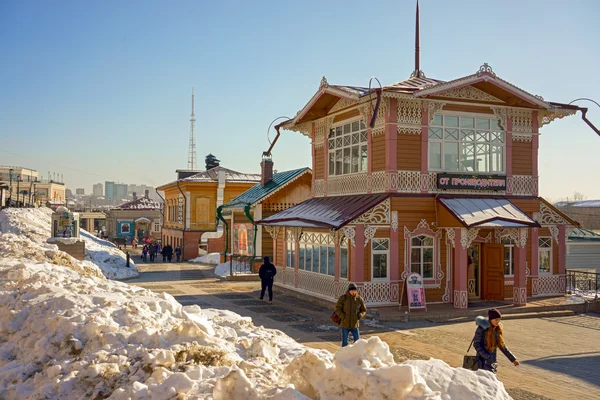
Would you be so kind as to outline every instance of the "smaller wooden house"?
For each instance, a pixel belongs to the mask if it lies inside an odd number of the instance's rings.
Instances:
[[[292,170],[273,173],[273,161],[266,158],[261,164],[261,182],[255,185],[220,208],[220,212],[227,228],[228,237],[225,252],[243,256],[268,256],[275,262],[274,258],[276,253],[273,247],[273,239],[277,234],[278,227],[256,225],[255,222],[301,203],[311,197],[312,170],[307,167]]]
[[[125,241],[128,242],[135,237],[140,241],[144,239],[156,240],[160,239],[161,223],[161,214],[162,204],[153,200],[148,197],[148,192],[147,190],[145,196],[120,205],[106,212],[106,234],[109,240],[121,243]]]

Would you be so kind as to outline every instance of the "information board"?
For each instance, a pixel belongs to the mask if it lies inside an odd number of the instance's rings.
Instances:
[[[406,287],[407,302],[409,310],[414,309],[426,309],[426,304],[425,293],[423,285],[423,281],[421,275],[417,273],[411,273],[407,278],[405,283]]]

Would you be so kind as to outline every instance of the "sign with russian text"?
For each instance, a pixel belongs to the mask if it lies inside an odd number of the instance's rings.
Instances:
[[[426,308],[425,292],[423,286],[423,281],[421,275],[417,273],[411,273],[406,280],[406,286],[408,302],[409,309],[413,309]]]
[[[453,189],[476,190],[506,191],[506,176],[496,175],[473,175],[451,174],[437,174],[437,189]]]

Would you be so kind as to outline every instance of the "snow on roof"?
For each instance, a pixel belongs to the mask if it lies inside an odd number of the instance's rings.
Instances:
[[[232,170],[221,166],[217,166],[208,170],[200,172],[187,178],[181,179],[181,181],[188,182],[205,182],[218,181],[218,177],[219,171],[223,170],[225,175],[225,182],[259,182],[261,179],[261,174],[254,174],[244,173]]]
[[[584,207],[595,208],[600,207],[600,200],[584,200],[580,201],[563,201],[553,204],[557,207]]]
[[[144,197],[134,200],[128,202],[115,207],[115,209],[124,210],[159,210],[162,208],[162,204],[154,200]]]

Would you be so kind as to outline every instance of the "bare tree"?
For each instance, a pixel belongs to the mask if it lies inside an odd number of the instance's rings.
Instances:
[[[581,201],[586,199],[587,198],[583,193],[576,191],[573,194],[573,201]]]

